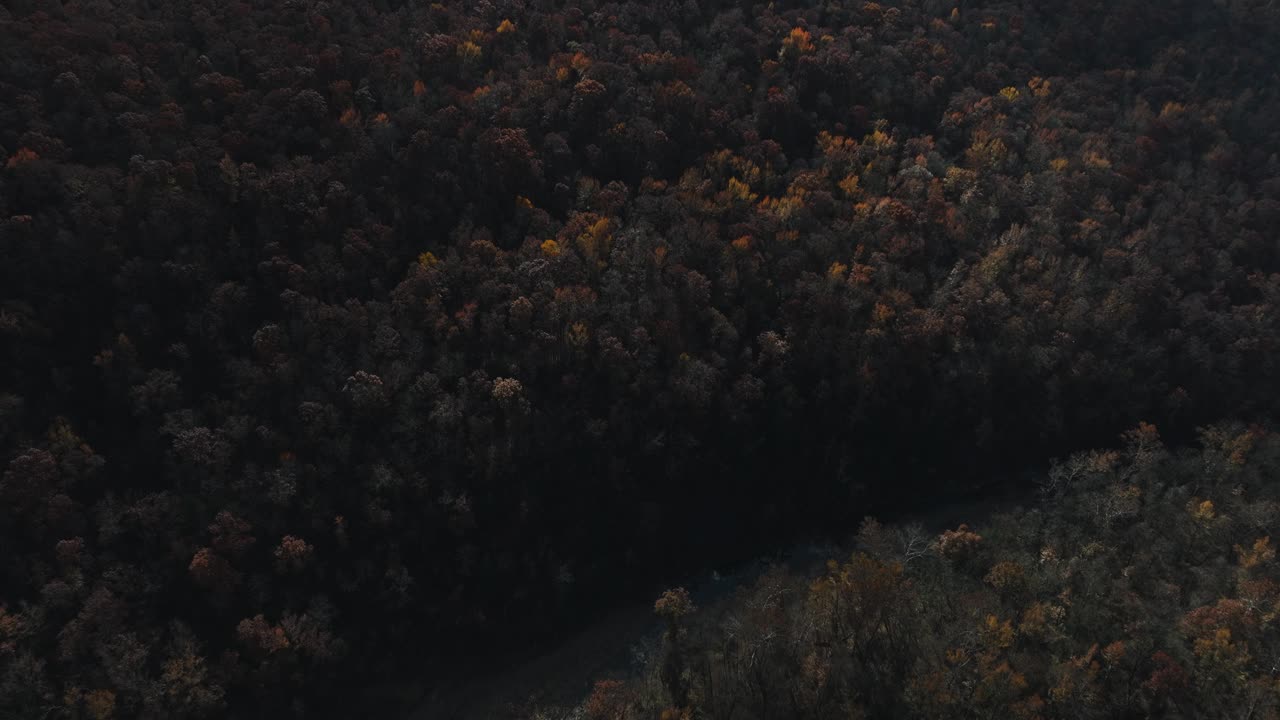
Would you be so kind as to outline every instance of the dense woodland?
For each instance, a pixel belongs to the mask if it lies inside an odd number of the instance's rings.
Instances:
[[[746,556],[798,534],[848,531],[865,515],[977,494],[1138,427],[1178,459],[1099,459],[1082,494],[1054,491],[1040,514],[995,524],[970,555],[898,559],[875,545],[809,593],[820,606],[869,572],[923,611],[867,640],[862,658],[834,657],[864,617],[792,600],[760,605],[789,647],[742,687],[761,694],[825,673],[815,696],[750,695],[732,712],[706,687],[739,665],[701,663],[726,636],[710,623],[661,661],[653,692],[600,697],[600,713],[665,711],[712,717],[829,717],[834,702],[876,717],[1191,713],[1246,689],[1271,708],[1269,617],[1271,561],[1243,559],[1268,550],[1275,461],[1205,470],[1220,435],[1267,448],[1280,400],[1280,78],[1280,7],[1263,0],[1067,0],[1051,3],[920,0],[742,3],[719,0],[496,0],[477,3],[175,0],[9,0],[0,14],[0,718],[344,717],[374,707],[361,689],[397,676],[438,683],[462,659],[544,639],[618,597],[659,587],[708,562]],[[1220,677],[1192,670],[1222,628],[1239,665]],[[1194,684],[1196,695],[1159,696],[1142,683],[1161,668]],[[1012,689],[974,699],[971,685],[1002,666]],[[1022,629],[1034,603],[1042,603],[1048,655]],[[1108,570],[1133,565],[1176,588],[1119,581]],[[688,634],[679,592],[666,601],[672,641]],[[1096,581],[1090,601],[1070,605],[1050,594]],[[1053,695],[1070,663],[1084,699]],[[1120,503],[1112,521],[1092,518],[1094,500]],[[1180,504],[1192,496],[1214,504],[1198,519]],[[1151,605],[1149,624],[1129,630],[1130,613]],[[831,627],[802,629],[804,611]]]
[[[985,718],[1014,720],[1104,718],[1280,718],[1280,571],[1272,538],[1280,521],[1280,436],[1257,427],[1217,426],[1204,430],[1200,449],[1174,453],[1165,448],[1155,427],[1143,424],[1126,434],[1121,448],[1076,454],[1051,469],[1041,482],[1042,500],[1034,509],[998,516],[982,527],[961,526],[931,537],[918,527],[889,527],[868,519],[860,528],[856,552],[809,581],[776,568],[716,608],[698,609],[682,588],[663,593],[654,608],[668,623],[660,645],[650,648],[644,672],[629,682],[602,679],[575,716],[535,709],[534,716],[603,720],[717,718]]]

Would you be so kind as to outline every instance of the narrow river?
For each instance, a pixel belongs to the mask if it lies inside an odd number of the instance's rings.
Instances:
[[[515,720],[529,717],[535,707],[571,708],[581,702],[590,692],[595,681],[608,678],[622,678],[634,672],[636,651],[658,641],[662,626],[652,612],[653,598],[637,598],[635,602],[609,611],[577,631],[567,633],[558,645],[509,660],[500,666],[430,690],[410,716],[410,720]],[[705,607],[729,595],[734,589],[751,582],[771,565],[786,564],[793,572],[814,575],[821,573],[827,560],[844,556],[853,545],[852,536],[837,542],[806,542],[725,571],[710,570],[685,582],[698,606]],[[1024,490],[997,492],[987,497],[962,500],[911,513],[881,515],[885,524],[918,524],[934,534],[964,523],[979,524],[994,513],[1019,510],[1036,504],[1035,493]],[[852,521],[851,533],[860,522]]]

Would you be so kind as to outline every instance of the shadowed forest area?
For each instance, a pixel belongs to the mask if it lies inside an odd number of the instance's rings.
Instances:
[[[572,715],[589,718],[1277,717],[1280,587],[1270,542],[1278,508],[1275,422],[1280,405],[1280,6],[1264,0],[962,1],[492,0],[456,2],[281,0],[9,0],[0,18],[0,718],[400,717],[459,669],[551,642],[612,608],[657,596],[664,637],[632,675],[606,678]],[[866,515],[901,515],[1019,492],[1037,509],[939,535],[864,523],[857,551],[814,580],[779,569],[732,599],[699,609],[675,583],[809,538],[849,535]]]
[[[1280,574],[1271,540],[1280,506],[1280,437],[1255,427],[1217,426],[1203,430],[1200,448],[1170,452],[1153,426],[1144,424],[1126,434],[1118,449],[1077,453],[1055,465],[1040,482],[1038,503],[935,535],[918,525],[888,526],[868,518],[859,529],[852,552],[811,576],[780,565],[743,584],[732,598],[699,608],[683,587],[662,593],[653,609],[667,623],[659,642],[636,642],[638,664],[604,673],[584,702],[571,709],[546,702],[508,702],[512,717],[600,720],[718,718],[1272,718],[1280,716],[1280,690],[1275,675],[1280,656]]]

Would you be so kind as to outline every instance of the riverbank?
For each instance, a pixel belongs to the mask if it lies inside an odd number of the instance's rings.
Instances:
[[[569,634],[552,647],[511,654],[486,666],[459,672],[459,676],[428,691],[408,720],[523,720],[541,709],[570,709],[583,701],[597,680],[626,677],[636,671],[636,660],[657,643],[663,625],[653,614],[652,598],[646,597],[613,609]],[[847,536],[836,540],[807,540],[728,569],[711,569],[683,583],[699,607],[709,607],[728,597],[735,589],[751,583],[772,565],[786,565],[791,572],[812,575],[820,573],[829,559],[842,557],[850,551],[860,518],[852,522]],[[969,497],[915,512],[899,511],[879,514],[885,523],[916,524],[932,535],[960,524],[981,522],[997,512],[1013,511],[1035,503],[1036,497],[1027,484],[1016,490],[1012,484],[985,497]]]

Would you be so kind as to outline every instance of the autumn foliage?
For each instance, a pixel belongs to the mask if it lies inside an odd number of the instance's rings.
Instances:
[[[602,608],[810,535],[842,534],[868,512],[905,512],[1009,488],[1065,503],[1092,541],[1064,522],[1036,536],[953,525],[891,557],[897,534],[796,588],[776,578],[753,591],[749,628],[702,653],[681,597],[666,602],[653,685],[666,693],[644,716],[846,715],[887,708],[928,716],[1225,715],[1198,698],[1244,698],[1232,714],[1266,716],[1275,583],[1270,505],[1258,504],[1280,397],[1280,87],[1280,7],[1266,2],[1112,0],[1106,3],[698,2],[160,2],[11,0],[0,12],[0,718],[397,717],[406,699],[457,686],[476,664],[549,643]],[[1199,480],[1140,481],[1172,451],[1200,444]],[[1117,556],[1116,538],[1143,525],[1155,529]],[[604,690],[600,714],[640,700]],[[1086,582],[1105,583],[1108,604],[1091,607]]]
[[[1094,717],[1217,717],[1247,709],[1263,718],[1280,712],[1270,665],[1280,638],[1277,570],[1269,536],[1253,541],[1251,551],[1236,543],[1237,561],[1221,566],[1236,537],[1248,537],[1280,500],[1280,491],[1271,480],[1280,469],[1280,435],[1252,431],[1254,454],[1216,482],[1211,474],[1216,438],[1241,436],[1239,425],[1204,429],[1200,448],[1172,454],[1145,424],[1126,436],[1127,447],[1099,474],[1033,506],[996,514],[981,526],[982,543],[966,543],[980,571],[954,563],[957,538],[979,537],[967,528],[939,533],[923,552],[918,528],[895,529],[868,520],[856,538],[857,551],[808,582],[777,567],[764,573],[751,585],[689,619],[681,655],[692,716],[779,717],[1002,717],[1034,719]],[[611,709],[611,717],[644,719],[666,711],[674,698],[649,681],[665,661],[657,660],[622,687],[611,680],[609,698],[629,697],[625,713]],[[1216,508],[1233,520],[1220,536],[1206,537],[1180,504],[1193,487],[1209,487]],[[1117,486],[1139,487],[1147,501],[1129,524],[1111,524],[1097,512]]]

